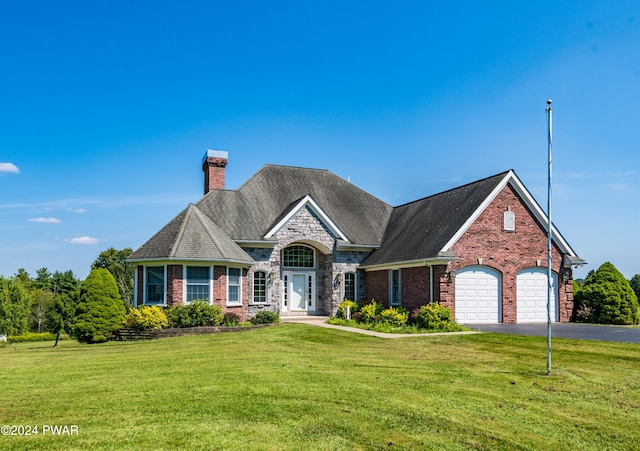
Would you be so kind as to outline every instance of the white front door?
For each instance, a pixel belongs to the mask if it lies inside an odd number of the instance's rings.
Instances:
[[[291,304],[292,310],[307,310],[306,281],[306,274],[297,274],[293,273],[291,279],[291,283],[292,287],[291,292]]]
[[[315,311],[315,272],[284,272],[283,276],[285,285],[283,300],[283,311]]]

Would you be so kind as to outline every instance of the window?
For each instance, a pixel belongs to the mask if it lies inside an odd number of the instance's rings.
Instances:
[[[153,305],[160,304],[164,304],[165,280],[165,271],[164,266],[157,266],[153,267],[146,267],[146,298],[144,303]]]
[[[344,274],[344,298],[353,301],[357,301],[356,296],[356,274],[352,272]]]
[[[209,267],[200,267],[186,266],[186,302],[189,303],[196,300],[202,300],[209,301],[210,293],[210,271]]]
[[[227,304],[241,304],[242,295],[241,290],[241,268],[228,268],[227,297]]]
[[[284,274],[283,276],[284,288],[283,295],[283,299],[284,307],[286,308],[288,305],[288,274]]]
[[[389,287],[390,291],[389,296],[389,304],[392,305],[396,305],[396,306],[401,304],[401,287],[400,270],[389,270]]]
[[[283,266],[287,267],[306,268],[311,268],[315,267],[314,260],[314,249],[309,247],[300,245],[293,245],[295,246],[290,246],[284,249],[283,254]]]
[[[267,276],[266,272],[262,271],[256,271],[253,275],[253,303],[266,303],[267,301],[266,292],[267,294]]]

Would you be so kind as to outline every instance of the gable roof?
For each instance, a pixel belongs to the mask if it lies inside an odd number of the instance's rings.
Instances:
[[[391,206],[364,191],[327,170],[312,169],[286,166],[266,165],[237,190],[212,190],[197,202],[196,206],[224,231],[228,236],[237,241],[271,241],[269,234],[288,214],[304,205],[311,205],[320,215],[327,226],[338,238],[352,244],[379,246],[382,242],[384,231],[392,210]]]
[[[499,174],[480,180],[394,208],[385,235],[382,246],[376,250],[362,263],[362,267],[372,267],[429,260],[436,261],[454,260],[455,256],[450,250],[479,216],[507,184],[511,185],[541,225],[547,227],[548,221],[547,216],[513,171],[509,170]],[[567,263],[574,264],[585,263],[576,254],[556,228],[552,224],[552,233],[553,241],[567,257]]]
[[[156,260],[160,258],[171,260],[196,260],[232,262],[250,264],[255,261],[237,244],[232,240],[214,223],[192,204],[187,207],[163,228],[131,255],[128,260],[133,261]]]
[[[382,246],[374,252],[363,262],[362,266],[374,266],[392,263],[408,262],[416,260],[454,257],[443,254],[445,245],[462,227],[469,218],[502,180],[508,172],[500,174],[396,207],[394,209],[388,224]]]

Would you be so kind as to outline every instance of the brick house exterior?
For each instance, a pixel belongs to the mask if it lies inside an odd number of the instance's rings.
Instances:
[[[134,253],[128,261],[135,263],[135,305],[178,305],[202,298],[246,320],[264,308],[285,315],[334,315],[343,298],[372,299],[411,310],[437,300],[452,308],[459,323],[546,321],[547,261],[547,217],[512,170],[394,208],[327,171],[293,167],[266,165],[237,190],[225,190],[226,152],[208,151],[203,160],[205,195],[195,204],[191,204]],[[552,278],[554,320],[567,322],[573,317],[572,266],[584,264],[557,230],[553,228]]]

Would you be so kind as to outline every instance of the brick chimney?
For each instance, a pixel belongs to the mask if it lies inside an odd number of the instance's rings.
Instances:
[[[225,170],[228,160],[228,152],[216,150],[207,150],[203,158],[202,164],[202,168],[204,172],[204,194],[206,194],[213,189],[225,189]]]

